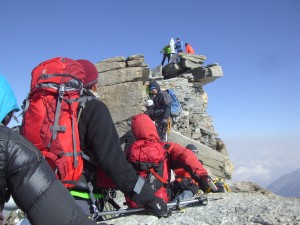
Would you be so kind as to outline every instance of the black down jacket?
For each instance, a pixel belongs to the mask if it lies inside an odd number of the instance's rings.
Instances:
[[[55,179],[55,175],[38,150],[21,136],[0,124],[0,203],[3,203],[7,195],[6,190],[11,194],[19,208],[23,210],[27,215],[31,225],[83,225],[96,224],[96,222],[88,219],[76,205],[74,199],[70,195],[61,182]]]

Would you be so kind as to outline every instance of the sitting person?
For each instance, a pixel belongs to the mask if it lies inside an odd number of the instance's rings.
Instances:
[[[171,201],[185,190],[190,190],[192,194],[191,198],[198,190],[198,185],[204,192],[208,188],[207,181],[209,177],[207,172],[193,152],[178,144],[173,142],[162,142],[158,134],[154,124],[148,115],[144,114],[138,114],[132,118],[131,128],[136,141],[127,149],[125,151],[127,159],[143,178],[156,190],[155,195],[162,198],[166,202]],[[178,180],[177,184],[179,184],[179,177],[181,176],[182,185],[177,188],[176,192],[171,197],[167,194],[171,177],[170,174],[171,170],[174,170]],[[128,205],[138,207],[132,203],[132,199],[127,196],[127,201]]]
[[[191,45],[189,43],[185,43],[186,53],[193,54],[195,54],[195,52]]]

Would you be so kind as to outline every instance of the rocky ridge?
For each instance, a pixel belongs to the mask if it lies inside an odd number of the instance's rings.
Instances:
[[[213,176],[230,179],[233,172],[233,165],[228,156],[226,147],[224,143],[218,135],[213,126],[213,119],[208,115],[206,111],[208,100],[208,96],[202,87],[223,76],[222,68],[217,64],[203,65],[206,56],[179,53],[178,63],[170,63],[163,67],[159,66],[151,70],[145,62],[143,55],[138,54],[127,57],[119,56],[101,61],[96,64],[99,74],[98,92],[96,94],[109,108],[119,134],[122,143],[130,144],[134,140],[131,134],[130,127],[130,118],[135,115],[145,111],[145,104],[148,97],[147,90],[147,85],[151,79],[155,79],[160,85],[162,90],[173,88],[183,108],[183,112],[176,120],[173,124],[171,132],[169,135],[169,141],[174,141],[183,145],[191,143],[195,144],[200,151],[198,157],[203,161],[205,166]]]

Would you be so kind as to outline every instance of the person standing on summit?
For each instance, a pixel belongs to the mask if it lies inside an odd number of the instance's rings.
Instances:
[[[163,53],[163,58],[161,64],[161,66],[163,66],[166,58],[168,59],[168,63],[169,63],[171,54],[171,50],[170,45],[166,45],[160,52],[161,53]]]
[[[176,38],[175,48],[177,51],[177,53],[183,52],[183,42],[179,39],[181,38]]]

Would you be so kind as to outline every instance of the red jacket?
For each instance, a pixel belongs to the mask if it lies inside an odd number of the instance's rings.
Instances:
[[[194,50],[190,44],[187,44],[186,47],[186,52],[191,54],[195,54]]]
[[[206,170],[197,158],[193,152],[178,144],[173,142],[166,143],[171,145],[167,150],[169,155],[168,160],[168,164],[169,170],[171,169],[175,171],[181,168],[188,172],[188,173],[192,178],[196,175],[200,177],[207,176],[207,172]],[[145,114],[139,114],[133,117],[131,125],[132,131],[137,141],[142,140],[146,140],[159,143],[160,139],[157,133],[156,127],[150,117]]]

